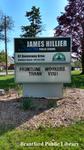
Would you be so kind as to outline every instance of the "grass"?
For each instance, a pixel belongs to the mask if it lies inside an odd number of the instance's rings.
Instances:
[[[65,84],[64,83],[65,87],[79,88],[84,89],[84,75],[81,75],[79,71],[72,71],[71,76],[71,83]]]
[[[11,88],[15,88],[17,85],[14,81],[14,76],[12,75],[6,75],[8,76],[4,75],[6,76],[0,76],[0,88],[2,89],[6,89],[7,90]]]
[[[67,127],[48,128],[40,128],[36,130],[20,130],[13,129],[12,131],[4,132],[4,134],[0,136],[0,150],[33,150],[66,150],[83,150],[84,148],[84,122],[82,121]],[[27,146],[28,143],[32,143],[33,145],[32,147]],[[55,146],[51,146],[47,145],[50,143],[53,144],[54,142]],[[35,146],[35,142],[36,144],[40,144],[40,146]],[[68,146],[65,145],[68,144]],[[46,143],[47,142],[49,143]],[[45,146],[46,145],[48,146]]]

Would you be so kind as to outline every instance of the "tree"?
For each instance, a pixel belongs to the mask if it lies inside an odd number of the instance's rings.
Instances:
[[[7,32],[9,30],[13,30],[11,29],[15,26],[14,25],[12,18],[9,16],[4,15],[4,14],[1,10],[0,13],[0,40],[3,40],[4,42],[5,38],[4,31],[6,27]],[[8,41],[8,36],[7,39]],[[5,22],[6,20],[6,24]]]
[[[7,35],[7,31],[12,29],[14,24],[13,25],[13,21],[11,17],[7,16],[5,16],[0,10],[0,40],[3,40],[5,44],[5,50],[6,64],[6,76],[8,73],[7,69],[8,71],[7,67],[8,69],[7,64],[7,42],[8,40]]]
[[[84,74],[84,1],[82,0],[68,0],[68,4],[65,8],[65,12],[60,14],[62,15],[57,18],[58,22],[59,25],[55,28],[55,36],[68,36],[66,35],[70,36],[71,34],[72,38],[72,42],[73,41],[72,45],[72,49],[78,59],[80,58],[81,59],[82,67],[82,74]]]
[[[42,33],[42,23],[40,13],[40,9],[35,7],[34,5],[31,9],[31,11],[27,11],[26,14],[26,16],[30,24],[26,26],[22,26],[22,32],[24,32],[23,35],[20,36],[24,37],[36,37],[36,35],[38,35],[41,31]]]
[[[5,52],[2,50],[0,53],[0,63],[5,63],[6,59],[5,58]]]
[[[3,40],[4,38],[4,36],[2,32],[3,32],[3,16],[4,16],[1,10],[0,13],[0,40]]]

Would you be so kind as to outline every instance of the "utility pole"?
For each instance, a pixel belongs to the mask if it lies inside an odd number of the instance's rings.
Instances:
[[[5,19],[7,19],[5,15],[4,18],[4,30],[5,40],[4,38],[5,46],[5,52],[6,64],[6,75],[8,75],[8,65],[7,52],[7,20]]]

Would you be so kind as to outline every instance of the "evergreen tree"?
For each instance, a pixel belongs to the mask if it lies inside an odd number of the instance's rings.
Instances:
[[[59,25],[55,28],[55,36],[70,36],[71,34],[73,42],[73,43],[72,47],[73,53],[74,51],[78,59],[80,58],[81,59],[82,67],[82,72],[84,75],[84,0],[68,0],[68,4],[65,8],[65,12],[64,13],[63,12],[61,16],[57,18],[58,22]]]
[[[35,7],[34,5],[31,9],[31,11],[27,11],[26,14],[26,16],[30,24],[26,26],[22,26],[22,29],[23,35],[20,36],[24,37],[36,37],[36,35],[40,33],[41,31],[42,33],[42,23],[40,13],[40,9]]]

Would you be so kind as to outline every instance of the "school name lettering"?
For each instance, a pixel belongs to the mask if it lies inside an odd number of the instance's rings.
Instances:
[[[27,41],[27,47],[43,47],[41,48],[46,47],[67,47],[67,40],[53,40],[49,41],[51,40],[47,41],[49,40],[45,41],[39,41],[41,40],[37,41]]]

